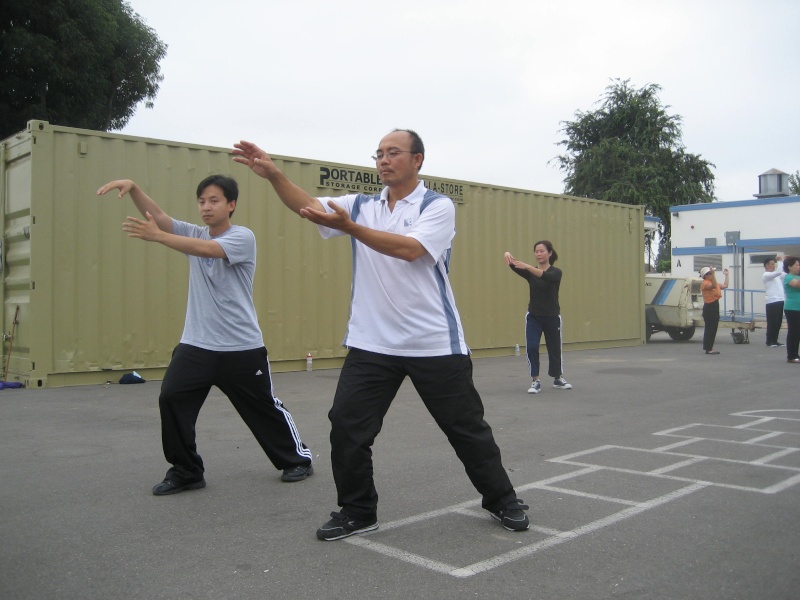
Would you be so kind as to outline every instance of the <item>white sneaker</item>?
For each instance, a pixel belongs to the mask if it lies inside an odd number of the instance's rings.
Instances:
[[[562,378],[559,378],[554,380],[553,387],[557,389],[562,389],[566,390],[568,389],[572,389],[573,386],[566,381],[566,380]]]
[[[540,392],[541,388],[541,384],[539,380],[533,380],[530,387],[527,391],[528,393],[533,394],[537,394]]]

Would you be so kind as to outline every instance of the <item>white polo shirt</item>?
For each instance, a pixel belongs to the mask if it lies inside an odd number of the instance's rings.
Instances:
[[[386,256],[351,238],[353,250],[353,276],[350,318],[343,346],[389,355],[415,357],[469,354],[448,276],[451,242],[455,235],[455,207],[451,199],[426,189],[420,181],[415,190],[407,197],[396,202],[393,212],[388,209],[388,188],[379,195],[347,195],[335,198],[319,198],[326,210],[334,212],[327,204],[330,199],[347,210],[356,223],[372,229],[413,237],[427,250],[427,254],[412,262]],[[338,230],[318,226],[321,236],[327,239],[345,234]]]

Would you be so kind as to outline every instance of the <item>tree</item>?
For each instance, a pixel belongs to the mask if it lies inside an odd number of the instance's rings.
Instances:
[[[566,147],[566,153],[555,158],[561,170],[565,172],[565,194],[644,206],[645,214],[660,218],[660,257],[669,256],[670,222],[670,206],[714,201],[714,176],[710,168],[715,166],[697,155],[687,153],[682,143],[681,116],[667,114],[668,106],[663,106],[657,96],[661,86],[649,84],[639,89],[631,87],[628,80],[617,80],[608,86],[601,107],[594,111],[575,113],[576,120],[562,122],[562,131],[567,137],[558,144]]]
[[[792,195],[800,195],[800,171],[796,171],[795,173],[790,175],[788,182],[789,190]]]
[[[134,114],[138,104],[143,101],[150,108],[163,79],[158,62],[166,55],[167,47],[124,0],[3,0],[0,21],[0,140],[23,129],[29,119],[43,119],[56,124],[104,131],[121,129]]]

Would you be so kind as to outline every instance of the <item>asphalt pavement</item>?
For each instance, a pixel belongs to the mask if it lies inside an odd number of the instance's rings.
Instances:
[[[380,530],[337,542],[318,542],[314,532],[337,507],[330,467],[327,415],[339,372],[335,370],[273,374],[274,385],[315,457],[315,474],[306,481],[284,484],[226,398],[214,388],[197,424],[198,448],[206,463],[207,488],[164,497],[150,494],[167,469],[161,450],[157,399],[160,383],[0,391],[0,599],[342,599],[408,599],[790,599],[800,599],[800,365],[786,364],[785,348],[766,348],[763,329],[750,334],[750,344],[735,344],[727,330],[720,330],[716,347],[722,354],[708,357],[701,349],[702,330],[689,342],[672,342],[663,332],[641,347],[567,352],[564,375],[575,389],[558,391],[546,377],[541,394],[529,395],[525,356],[475,359],[474,376],[507,468],[521,498],[530,505],[531,531],[507,532],[480,507],[480,500],[448,443],[407,381],[400,390],[374,447]]]

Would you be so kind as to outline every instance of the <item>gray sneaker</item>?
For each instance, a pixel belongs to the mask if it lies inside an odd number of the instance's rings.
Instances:
[[[554,379],[553,387],[557,389],[563,389],[565,390],[572,389],[573,386],[566,381],[566,380],[562,378]]]
[[[530,387],[527,391],[530,394],[537,394],[539,393],[541,389],[541,385],[539,380],[537,379],[538,380],[533,380]]]

